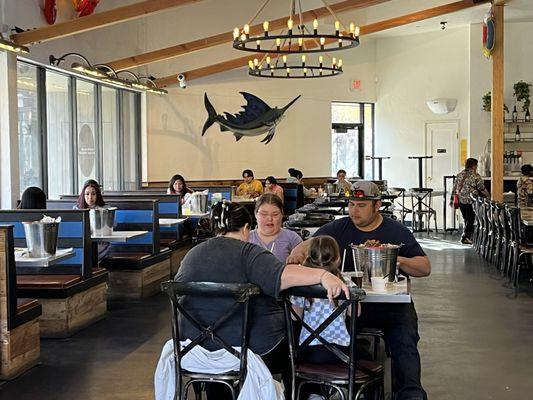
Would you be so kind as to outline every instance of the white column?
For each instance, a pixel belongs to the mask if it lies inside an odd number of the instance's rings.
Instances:
[[[3,209],[15,208],[17,199],[19,199],[20,192],[19,169],[18,119],[17,92],[17,73],[16,54],[0,50],[0,207]]]

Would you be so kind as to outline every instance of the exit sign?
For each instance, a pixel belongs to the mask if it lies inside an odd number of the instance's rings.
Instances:
[[[361,89],[361,80],[351,80],[350,83],[350,91],[362,90]]]

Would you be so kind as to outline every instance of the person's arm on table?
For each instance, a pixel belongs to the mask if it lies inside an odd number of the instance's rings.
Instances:
[[[413,277],[422,277],[430,275],[431,271],[431,265],[428,257],[424,256],[406,257],[398,256],[397,260],[400,265],[399,266],[402,271]]]

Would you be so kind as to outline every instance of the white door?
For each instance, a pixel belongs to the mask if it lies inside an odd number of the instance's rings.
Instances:
[[[428,160],[426,166],[426,178],[425,182],[426,186],[434,189],[433,208],[437,211],[439,228],[443,228],[443,202],[444,176],[450,176],[456,174],[459,170],[459,121],[455,120],[451,121],[426,122],[425,126],[426,146],[426,154],[434,157]],[[446,213],[447,221],[446,225],[449,229],[453,224],[454,213],[451,208],[447,208]],[[447,180],[448,199],[451,189],[451,180]]]

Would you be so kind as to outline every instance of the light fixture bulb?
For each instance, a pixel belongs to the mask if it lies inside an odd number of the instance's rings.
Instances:
[[[338,67],[341,68],[343,63],[341,58],[340,60],[339,58],[338,63]]]
[[[303,68],[303,72],[305,76],[307,73],[307,68]]]
[[[261,44],[261,40],[257,40],[256,43],[257,46],[259,47]]]
[[[336,61],[337,61],[335,57],[333,57],[332,60],[332,65],[336,65]]]
[[[246,40],[246,36],[243,32],[240,37],[241,41],[245,41]]]
[[[287,68],[286,70],[288,75],[289,73],[290,75],[290,68]]]
[[[279,47],[280,47],[281,43],[281,39],[279,38],[277,38],[276,41],[276,46]]]
[[[321,54],[319,57],[319,63],[322,64],[323,62],[323,57]]]
[[[301,37],[298,38],[298,43],[299,47],[302,47],[303,45],[303,38]]]
[[[259,63],[258,59],[256,57],[253,61],[254,66],[256,66],[257,67]]]
[[[306,61],[306,56],[304,53],[304,56],[303,54],[301,58],[303,63],[307,62]]]
[[[284,55],[282,57],[283,62],[286,63],[287,61],[287,57],[288,56]]]
[[[351,34],[355,34],[355,25],[354,23],[350,23],[350,27],[349,29]]]
[[[287,22],[287,26],[289,30],[292,30],[293,28],[293,20],[291,19],[290,18]]]
[[[266,58],[266,63],[269,64],[271,63],[271,59],[268,55]]]
[[[250,31],[250,26],[247,24],[245,24],[243,30],[246,35],[249,35]]]
[[[236,40],[239,38],[240,32],[238,27],[235,27],[233,31],[233,39]]]
[[[318,21],[319,20],[315,19],[313,21],[313,27],[316,31],[318,28]]]
[[[269,21],[264,21],[263,26],[264,31],[267,32],[269,29]]]
[[[323,46],[324,46],[325,42],[325,38],[323,37],[321,37],[320,40],[320,45]]]
[[[358,26],[356,27],[355,28],[355,35],[357,38],[360,34],[360,27]]]
[[[249,68],[252,69],[254,68],[254,64],[252,60],[249,60],[248,63]]]
[[[340,27],[340,23],[337,19],[337,21],[335,21],[335,30],[338,31],[339,31]]]

